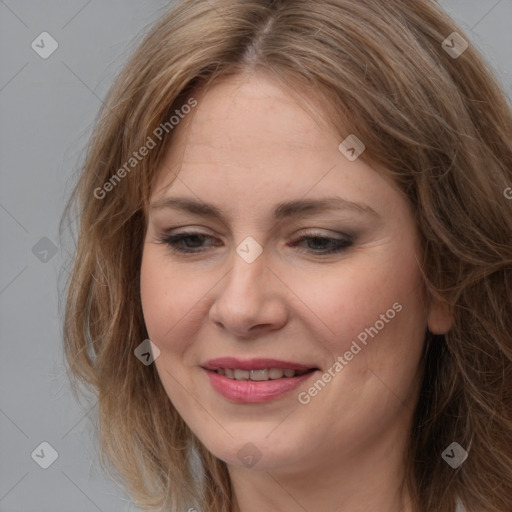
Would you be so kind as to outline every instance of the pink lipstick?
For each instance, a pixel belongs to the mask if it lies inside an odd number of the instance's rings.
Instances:
[[[261,358],[246,360],[242,360],[231,357],[226,357],[210,360],[201,365],[209,378],[212,386],[217,392],[229,400],[240,403],[259,403],[275,399],[291,391],[299,386],[316,372],[318,368],[312,365],[266,358]]]

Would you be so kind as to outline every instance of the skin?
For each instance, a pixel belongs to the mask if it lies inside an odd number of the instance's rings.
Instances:
[[[243,74],[220,81],[205,94],[197,96],[199,106],[177,128],[152,192],[151,204],[165,197],[184,197],[211,202],[226,214],[222,221],[170,208],[150,208],[141,269],[141,298],[148,335],[161,351],[155,362],[161,381],[173,405],[209,451],[227,463],[235,494],[235,509],[244,512],[280,511],[412,511],[406,489],[399,491],[404,474],[402,458],[419,387],[419,369],[426,327],[436,334],[448,331],[451,320],[447,312],[435,303],[427,307],[417,260],[420,249],[412,209],[392,181],[359,159],[351,163],[339,150],[340,136],[310,116],[284,88],[267,74]],[[364,329],[374,325],[397,302],[403,307],[306,406],[298,402],[297,394],[317,380],[272,401],[254,404],[232,403],[214,390],[200,364],[215,357],[232,356],[240,358],[269,357],[308,364],[325,371],[332,366],[336,356],[344,354]],[[355,210],[332,210],[275,221],[270,215],[277,203],[297,199],[313,199],[335,196],[371,207],[379,217]],[[204,252],[182,255],[160,241],[163,235],[194,230],[213,238],[188,243]],[[336,254],[322,255],[329,242],[311,241],[292,246],[308,230],[333,239],[353,234],[353,245]],[[235,250],[247,236],[253,237],[264,250],[254,262],[248,264]],[[246,467],[236,455],[250,441],[262,456],[254,467]],[[317,108],[318,118],[322,120],[322,104],[306,93],[308,101]]]

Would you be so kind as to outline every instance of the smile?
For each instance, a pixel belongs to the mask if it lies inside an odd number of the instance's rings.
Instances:
[[[202,366],[208,377],[210,383],[214,390],[228,400],[239,403],[259,403],[275,399],[295,389],[318,371],[318,367],[309,367],[303,364],[267,359],[255,359],[243,361],[232,358],[223,358],[209,361]]]
[[[241,380],[262,381],[274,380],[283,378],[292,378],[296,376],[300,376],[312,370],[301,370],[272,368],[253,370],[248,370],[229,368],[220,368],[216,370],[217,374],[222,375],[228,378],[241,381]]]

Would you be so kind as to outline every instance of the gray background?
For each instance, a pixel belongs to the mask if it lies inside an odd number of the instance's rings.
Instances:
[[[75,0],[0,0],[0,226],[1,248],[0,273],[0,337],[2,352],[0,365],[0,511],[16,512],[110,512],[138,510],[118,487],[103,475],[98,464],[92,423],[96,409],[80,408],[71,395],[64,369],[59,310],[58,277],[71,247],[59,248],[58,225],[66,197],[71,190],[96,113],[113,79],[141,34],[170,5],[167,1]],[[445,0],[440,2],[468,34],[494,68],[508,94],[512,98],[512,0]],[[31,47],[32,41],[45,30],[58,41],[58,49],[47,59],[41,58]],[[49,460],[49,451],[38,449],[39,458],[30,456],[42,442],[48,442],[58,453],[58,458],[45,470],[33,460]]]

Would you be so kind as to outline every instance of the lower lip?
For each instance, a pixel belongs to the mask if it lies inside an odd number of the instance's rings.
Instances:
[[[213,371],[205,370],[214,389],[223,396],[232,401],[240,403],[259,403],[269,401],[285,394],[296,388],[316,373],[315,371],[296,377],[264,381],[238,380],[228,378]]]

